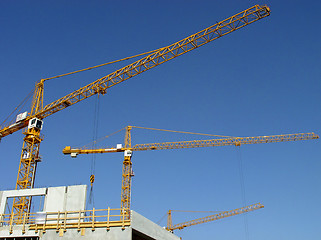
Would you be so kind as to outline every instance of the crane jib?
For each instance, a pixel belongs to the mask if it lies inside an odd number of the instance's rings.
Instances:
[[[99,93],[105,93],[107,89],[116,85],[137,75],[155,67],[170,60],[186,53],[241,28],[270,15],[270,9],[266,6],[256,5],[252,7],[215,24],[201,31],[179,41],[166,47],[164,47],[155,52],[106,76],[103,77],[47,105],[35,114],[27,119],[31,119],[35,117],[42,119],[70,106]],[[0,139],[27,126],[25,123],[19,126],[1,126],[0,131]]]
[[[105,153],[120,152],[124,152],[128,150],[133,151],[160,150],[174,149],[193,148],[205,147],[226,146],[239,146],[245,144],[257,144],[270,143],[281,142],[296,141],[317,139],[320,137],[316,134],[312,132],[310,133],[284,134],[282,135],[260,136],[254,137],[237,137],[217,139],[200,140],[169,142],[155,143],[137,144],[132,147],[128,149],[124,148],[116,148],[78,149],[72,149],[69,145],[63,149],[63,154],[69,154],[73,153],[78,154],[86,154]]]

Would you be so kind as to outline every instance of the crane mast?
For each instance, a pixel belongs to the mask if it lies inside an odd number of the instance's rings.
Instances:
[[[39,155],[39,150],[40,144],[43,139],[40,134],[43,119],[59,111],[97,94],[105,94],[107,89],[170,60],[193,50],[210,42],[246,26],[270,15],[270,9],[266,6],[256,5],[213,25],[201,31],[168,46],[159,49],[143,58],[103,77],[43,107],[43,84],[46,79],[42,79],[36,86],[35,94],[33,100],[31,112],[28,115],[12,124],[0,127],[0,139],[9,135],[17,131],[29,127],[24,132],[25,136],[21,154],[18,175],[16,185],[16,189],[28,189],[33,188],[37,162],[40,160]],[[29,211],[31,201],[31,197],[24,197],[19,199],[14,199],[13,210],[15,219],[22,219],[23,214]],[[127,168],[124,174],[128,180],[131,163],[130,157],[128,157],[126,164]],[[127,181],[128,189],[130,189],[130,181]],[[124,194],[128,197],[128,193]]]
[[[256,144],[267,143],[282,142],[317,139],[320,137],[314,133],[308,133],[288,134],[267,136],[247,137],[230,137],[218,139],[198,140],[188,141],[168,142],[156,143],[136,144],[131,147],[131,131],[134,126],[127,126],[125,136],[124,147],[101,148],[97,149],[75,148],[71,148],[70,146],[66,146],[63,150],[63,154],[70,154],[72,158],[80,154],[107,153],[124,152],[124,157],[122,175],[121,202],[121,207],[124,211],[129,212],[130,208],[131,187],[132,167],[132,163],[131,159],[133,151],[162,150],[192,148],[206,147],[225,146],[233,145],[236,146],[240,146],[244,144]]]
[[[34,118],[30,121],[29,126],[23,133],[25,136],[23,140],[23,145],[20,157],[20,162],[17,177],[15,189],[17,190],[22,189],[29,189],[34,187],[34,183],[37,164],[40,160],[39,152],[40,144],[43,138],[40,134],[42,127],[42,120]],[[29,212],[31,203],[31,197],[15,197],[13,200],[13,216],[18,223],[22,221],[23,213]],[[32,104],[30,115],[34,115],[43,110],[43,99],[44,81],[42,80],[36,84]]]
[[[125,211],[125,216],[128,218],[130,214],[130,207],[131,199],[130,201],[131,195],[131,179],[133,175],[132,172],[132,163],[131,159],[132,155],[131,147],[131,131],[132,127],[128,126],[126,129],[125,140],[125,146],[124,157],[122,173],[122,178],[121,199],[121,211]]]

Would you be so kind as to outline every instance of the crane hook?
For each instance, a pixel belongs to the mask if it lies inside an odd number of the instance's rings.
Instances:
[[[92,187],[95,179],[95,175],[91,175],[90,178],[91,187]]]

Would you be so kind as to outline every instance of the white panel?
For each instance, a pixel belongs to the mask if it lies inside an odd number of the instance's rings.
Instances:
[[[1,190],[0,193],[0,214],[4,214],[5,210],[6,200],[6,198],[2,199],[3,192]]]
[[[46,212],[52,212],[65,211],[64,207],[65,205],[65,195],[66,187],[62,186],[64,187],[54,187],[48,188],[47,193],[45,200],[44,209],[43,211]]]
[[[117,149],[121,149],[122,148],[122,144],[117,144],[116,147]]]
[[[68,186],[67,189],[67,193],[65,210],[68,211],[74,211],[85,210],[86,198],[86,194],[87,186],[85,185],[78,185],[74,186]]]
[[[67,187],[66,200],[65,210],[68,211],[81,211],[85,210],[86,200],[86,194],[87,186],[85,185],[79,185],[75,186],[69,186]],[[74,213],[76,214],[68,214],[68,218],[76,218],[68,220],[68,223],[73,222],[78,222],[79,213]],[[82,212],[81,216],[83,217],[84,215]]]
[[[45,195],[46,193],[46,188],[36,188],[32,189],[28,189],[16,190],[3,191],[3,196],[6,196],[7,198],[11,197],[15,197],[32,196],[36,196]]]
[[[18,114],[16,118],[16,122],[18,122],[25,119],[27,116],[27,112],[23,112],[23,113]]]
[[[34,196],[45,195],[46,193],[46,188],[39,188],[35,189],[31,189],[15,190],[3,191],[1,192],[0,201],[0,214],[4,214],[5,210],[5,206],[7,201],[7,198],[15,197],[30,196]]]

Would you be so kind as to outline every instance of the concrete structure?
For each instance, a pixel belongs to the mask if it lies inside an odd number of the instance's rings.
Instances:
[[[74,186],[53,187],[47,188],[39,188],[20,190],[16,190],[4,191],[0,192],[0,214],[5,214],[5,209],[8,198],[28,196],[45,196],[45,199],[43,209],[44,212],[73,211],[85,210],[87,185],[76,185]]]
[[[36,189],[32,189],[20,190],[16,190],[4,191],[0,192],[0,214],[5,214],[5,209],[7,202],[8,198],[18,197],[29,196],[41,196],[46,194],[46,188],[40,188]]]
[[[0,240],[52,240],[56,239],[67,240],[92,240],[96,239],[117,240],[179,240],[180,238],[139,214],[131,210],[130,220],[124,215],[124,211],[120,211],[120,209],[89,210],[85,210],[86,189],[85,185],[75,186],[33,189],[27,190],[17,190],[0,192]],[[38,196],[45,195],[44,208],[44,213],[39,213],[31,214],[24,218],[23,222],[16,224],[10,219],[10,215],[4,215],[5,205],[9,197],[24,196]]]
[[[85,185],[77,185],[75,186],[71,186],[55,187],[47,188],[47,189],[44,206],[44,212],[48,212],[69,211],[74,211],[85,210],[87,186]]]

